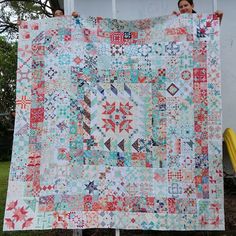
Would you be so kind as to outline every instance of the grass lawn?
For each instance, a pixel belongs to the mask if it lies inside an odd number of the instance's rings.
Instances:
[[[2,229],[4,213],[5,207],[5,203],[7,188],[8,175],[9,173],[10,162],[0,162],[0,224]]]

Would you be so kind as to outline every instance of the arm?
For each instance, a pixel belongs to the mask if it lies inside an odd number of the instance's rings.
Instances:
[[[218,10],[214,13],[219,19],[220,23],[221,24],[223,16],[223,12]]]

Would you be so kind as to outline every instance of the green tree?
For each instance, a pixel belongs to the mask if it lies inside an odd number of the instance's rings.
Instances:
[[[11,111],[14,110],[15,106],[15,89],[17,62],[16,63],[17,58],[16,55],[17,51],[17,47],[15,42],[13,43],[7,42],[5,38],[4,37],[0,37],[0,133],[5,132],[11,125],[10,116],[8,115],[3,115],[6,114],[10,114]]]
[[[15,85],[16,77],[17,61],[16,63],[17,58],[16,54],[17,50],[16,42],[8,42],[4,37],[0,37],[0,160],[5,160],[10,157],[10,153],[12,138],[12,131],[14,118],[11,114],[11,112],[15,107]]]
[[[0,34],[4,33],[7,37],[11,39],[15,39],[18,30],[17,21],[18,18],[22,20],[34,19],[38,19],[46,16],[47,17],[52,17],[52,12],[56,9],[60,8],[59,2],[56,0],[23,0],[19,1],[11,0],[0,0]]]
[[[17,47],[16,42],[8,42],[4,37],[0,37],[0,111],[1,113],[8,112],[14,109],[15,95],[16,69],[17,71]]]

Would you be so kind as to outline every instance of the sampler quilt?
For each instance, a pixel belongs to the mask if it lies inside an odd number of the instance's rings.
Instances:
[[[185,14],[180,16],[167,16],[129,21],[97,17],[80,18],[64,17],[25,22],[20,25],[18,57],[16,108],[16,116],[13,151],[4,221],[4,230],[37,230],[58,228],[69,229],[102,228],[155,230],[224,230],[224,213],[222,157],[220,55],[219,48],[219,23],[217,17],[210,15]]]

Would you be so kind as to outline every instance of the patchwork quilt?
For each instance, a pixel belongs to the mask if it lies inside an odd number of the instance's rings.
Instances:
[[[16,118],[13,150],[4,222],[4,230],[37,230],[57,228],[69,229],[104,228],[154,230],[224,230],[223,187],[222,168],[221,95],[219,37],[219,21],[214,15],[193,15],[170,16],[130,21],[109,19],[100,17],[76,18],[66,17],[24,22],[20,27],[18,57],[16,111]]]

